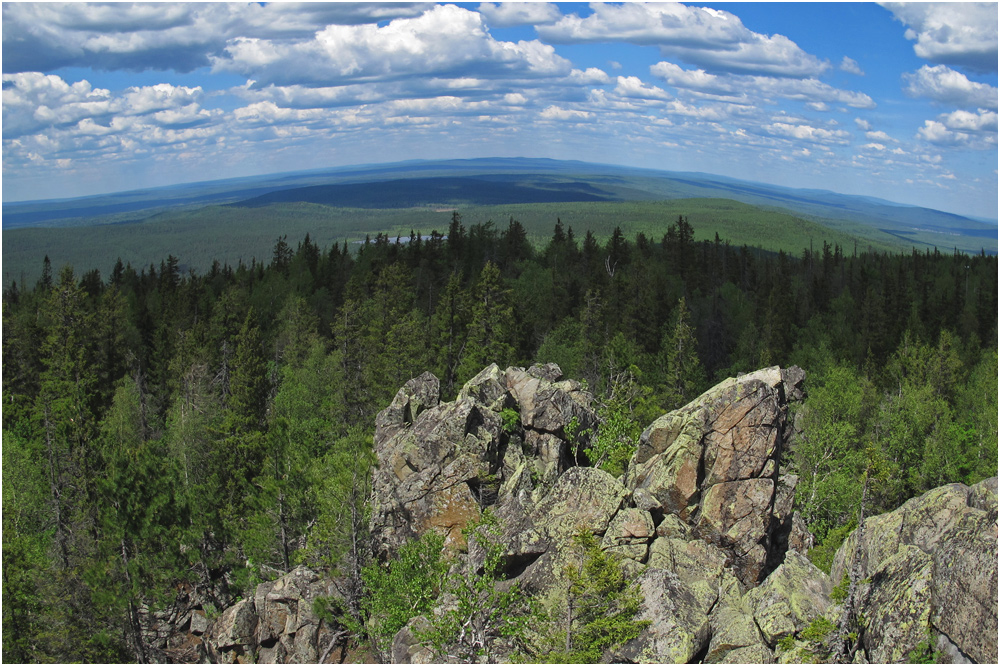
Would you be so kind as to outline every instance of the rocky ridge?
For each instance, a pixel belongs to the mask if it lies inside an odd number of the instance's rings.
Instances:
[[[462,558],[466,547],[461,529],[489,508],[498,519],[505,549],[505,577],[550,605],[566,592],[565,570],[574,534],[587,530],[599,539],[602,549],[618,554],[628,574],[638,581],[644,601],[638,618],[649,623],[639,636],[605,655],[603,661],[761,663],[812,661],[827,655],[842,608],[830,595],[858,556],[862,559],[863,580],[858,592],[864,626],[857,661],[904,661],[928,639],[945,660],[997,662],[997,485],[993,478],[970,488],[959,484],[933,490],[888,514],[868,518],[860,545],[854,533],[837,554],[831,577],[804,557],[812,538],[794,509],[795,476],[782,473],[782,457],[790,443],[789,405],[803,398],[804,373],[798,368],[769,368],[722,382],[687,405],[657,419],[643,432],[636,452],[621,479],[585,464],[586,431],[599,423],[591,395],[577,382],[563,379],[557,365],[526,368],[487,367],[463,387],[455,401],[441,402],[439,381],[428,372],[408,382],[376,420],[371,530],[375,557],[388,557],[408,540],[432,529],[445,537],[445,550]],[[339,627],[327,625],[312,610],[312,599],[337,595],[335,583],[300,568],[282,578],[259,586],[255,595],[232,606],[211,622],[189,616],[172,641],[195,643],[202,661],[315,662],[328,657]],[[393,661],[415,663],[442,660],[419,643],[412,628],[425,620],[417,618],[395,636]]]

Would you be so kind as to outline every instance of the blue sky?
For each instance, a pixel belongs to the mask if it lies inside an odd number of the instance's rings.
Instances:
[[[217,3],[107,4],[3,3],[3,196],[5,201],[70,197],[186,182],[313,168],[416,159],[510,156],[543,157],[712,173],[795,187],[818,188],[997,218],[997,4],[947,3],[622,3],[387,3],[227,4]]]

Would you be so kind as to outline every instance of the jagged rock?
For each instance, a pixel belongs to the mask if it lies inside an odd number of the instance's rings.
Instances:
[[[315,614],[314,603],[319,598],[339,598],[334,580],[323,577],[303,565],[276,580],[258,585],[252,598],[242,600],[226,609],[211,625],[204,637],[209,659],[225,663],[247,663],[255,654],[257,663],[318,663],[331,646],[331,640],[338,635],[337,628],[322,620]]]
[[[254,610],[253,601],[249,599],[243,599],[224,611],[217,620],[212,629],[210,641],[210,655],[214,655],[221,663],[234,663],[239,657],[248,653],[252,654],[256,639],[256,631],[258,618]]]
[[[390,405],[376,416],[376,428],[388,435],[404,426],[412,423],[422,411],[436,406],[440,400],[440,383],[437,377],[428,371],[421,375],[408,381],[397,393]]]
[[[567,442],[551,433],[529,430],[525,437],[525,444],[534,459],[533,467],[542,483],[546,485],[551,484],[563,472],[573,465]]]
[[[710,629],[709,621],[701,605],[687,587],[674,572],[656,568],[648,567],[638,579],[643,601],[637,620],[650,622],[649,626],[638,637],[628,641],[618,649],[612,651],[610,660],[615,662],[650,663],[688,663],[708,644]]]
[[[788,550],[794,551],[804,555],[815,546],[815,538],[806,525],[800,514],[797,511],[792,514],[792,527],[788,539]]]
[[[753,616],[768,645],[774,647],[780,639],[794,634],[805,628],[816,618],[824,614],[831,603],[829,597],[832,587],[829,578],[803,555],[795,552],[788,552],[783,563],[776,569],[757,587],[749,591],[746,596],[746,605],[753,609]]]
[[[997,591],[997,505],[994,493],[992,511],[966,514],[934,553],[934,583],[932,589],[932,625],[949,643],[980,663],[997,663],[998,650],[996,633],[998,600]],[[996,488],[995,477],[992,488]]]
[[[602,547],[608,547],[639,542],[645,543],[651,540],[655,535],[655,531],[652,518],[648,511],[630,508],[625,508],[617,513],[608,528],[602,542]]]
[[[866,582],[859,592],[860,610],[867,617],[879,617],[880,625],[863,631],[862,640],[872,660],[905,659],[929,633],[939,645],[952,645],[957,651],[980,663],[997,662],[997,506],[995,477],[970,488],[962,484],[945,485],[912,499],[893,512],[865,519],[865,535],[860,545],[861,579]],[[858,530],[849,536],[834,557],[832,576],[836,581],[851,569],[858,549]]]
[[[523,518],[544,493],[574,462],[566,439],[565,428],[574,419],[582,432],[596,424],[596,416],[590,405],[593,397],[573,381],[558,381],[562,372],[554,363],[530,368],[509,368],[502,373],[495,364],[484,369],[462,388],[455,403],[437,403],[438,381],[429,372],[407,383],[377,421],[375,444],[378,467],[374,474],[371,528],[377,551],[383,557],[430,528],[444,534],[446,547],[454,551],[464,548],[463,527],[480,516],[484,506],[496,505],[496,512],[511,520]],[[520,416],[520,429],[511,430],[500,415],[504,409],[514,409]]]
[[[695,608],[706,616],[717,601],[720,585],[726,572],[727,556],[723,551],[712,545],[698,539],[686,540],[677,538],[659,537],[651,545],[647,563],[650,568],[668,570],[675,574],[688,591],[695,603]]]
[[[931,594],[933,570],[933,559],[916,546],[903,545],[897,553],[882,562],[870,575],[870,582],[863,584],[860,594],[860,606],[865,610],[866,628],[863,634],[863,642],[870,661],[878,663],[894,663],[912,661],[907,657],[917,644],[926,639],[931,615]]]
[[[581,530],[588,530],[598,536],[604,535],[612,519],[621,507],[627,492],[621,482],[603,470],[586,467],[573,467],[560,476],[551,490],[534,510],[530,520],[536,530],[552,541],[568,541]]]
[[[788,538],[777,544],[775,533],[789,531],[795,480],[792,476],[777,484],[777,470],[785,435],[787,395],[801,399],[804,374],[799,368],[783,370],[777,366],[722,382],[687,405],[656,420],[641,435],[636,454],[630,462],[625,478],[628,488],[642,497],[650,496],[660,504],[665,515],[671,513],[696,527],[701,537],[731,550],[738,577],[744,585],[753,586],[766,572],[771,561],[779,561]]]
[[[433,651],[420,643],[417,634],[422,631],[429,631],[430,623],[425,616],[417,616],[409,621],[394,637],[391,648],[391,662],[395,664],[430,664],[436,661]]]
[[[467,398],[451,403],[440,404],[421,413],[411,425],[390,431],[387,437],[382,430],[376,429],[375,446],[380,465],[373,476],[372,532],[379,551],[394,551],[407,540],[431,528],[443,533],[449,548],[463,547],[462,527],[480,515],[480,498],[475,494],[498,467],[502,422],[497,414],[479,405],[474,399]]]
[[[499,412],[506,408],[514,406],[514,401],[506,386],[506,374],[499,370],[497,364],[491,364],[463,386],[459,393],[458,399],[472,398],[493,411]]]
[[[770,664],[775,663],[773,654],[767,647],[762,644],[758,644],[740,648],[734,649],[725,653],[725,656],[717,663],[730,664]]]
[[[591,428],[596,424],[596,415],[590,407],[594,397],[582,389],[581,385],[574,381],[555,382],[551,377],[561,377],[561,372],[554,363],[543,366],[533,366],[526,371],[520,368],[508,368],[506,372],[506,385],[520,407],[521,423],[524,428],[562,435],[566,426],[575,418],[581,431]]]
[[[771,663],[771,651],[764,646],[764,641],[751,613],[741,606],[726,605],[714,612],[710,618],[711,638],[707,654],[704,660],[707,663]],[[751,654],[758,656],[758,660],[749,661]]]
[[[209,623],[204,610],[193,610],[190,620],[189,629],[190,634],[201,635],[208,631]]]

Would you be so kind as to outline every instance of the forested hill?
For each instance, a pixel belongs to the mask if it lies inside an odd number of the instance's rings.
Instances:
[[[932,251],[895,254],[856,252],[827,244],[797,256],[733,247],[723,239],[695,243],[693,229],[682,217],[660,238],[614,232],[606,243],[557,223],[548,244],[535,251],[519,222],[465,226],[456,213],[447,234],[395,242],[382,235],[352,252],[345,244],[321,248],[309,239],[277,239],[270,262],[214,266],[204,273],[180,272],[183,257],[169,256],[153,266],[116,265],[111,274],[46,265],[35,287],[13,286],[3,294],[3,650],[9,661],[136,661],[149,659],[144,636],[154,611],[182,592],[196,590],[217,611],[302,562],[331,573],[362,566],[356,522],[343,513],[367,486],[375,417],[407,380],[429,370],[440,378],[443,401],[484,367],[554,362],[594,393],[601,425],[621,447],[606,463],[619,465],[646,423],[696,396],[719,378],[776,364],[801,366],[810,378],[800,420],[805,442],[784,465],[800,476],[795,503],[818,542],[809,557],[824,568],[852,525],[864,478],[877,462],[880,477],[867,498],[872,513],[889,510],[931,487],[997,475],[997,257]]]

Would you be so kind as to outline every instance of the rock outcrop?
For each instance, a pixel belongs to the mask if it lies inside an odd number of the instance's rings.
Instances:
[[[483,508],[498,503],[501,493],[507,503],[534,504],[530,494],[542,484],[552,483],[575,463],[566,429],[572,421],[582,432],[597,423],[591,396],[574,381],[559,381],[562,372],[553,364],[500,371],[496,364],[486,368],[464,386],[455,402],[440,403],[439,382],[430,372],[409,381],[376,420],[375,451],[380,464],[373,478],[372,534],[379,554],[392,552],[409,539],[431,528],[444,534],[447,548],[463,548],[462,527],[479,517]]]
[[[741,634],[716,640],[713,655],[737,659],[770,652],[767,641],[754,626],[753,608],[744,604],[743,595],[783,562],[793,524],[792,503],[796,477],[780,475],[781,453],[787,437],[787,413],[790,400],[801,400],[804,375],[798,368],[771,368],[724,382],[686,406],[658,419],[642,434],[637,451],[622,479],[580,464],[584,435],[598,424],[591,396],[574,381],[561,380],[560,368],[552,364],[525,369],[488,367],[463,387],[454,403],[441,403],[436,379],[426,374],[407,383],[379,418],[374,442],[380,466],[374,477],[373,533],[377,551],[386,555],[427,529],[441,532],[452,551],[464,547],[460,530],[489,506],[500,520],[507,548],[507,576],[549,604],[565,593],[564,571],[571,558],[573,535],[586,530],[598,537],[603,548],[631,562],[645,600],[641,613],[650,628],[607,658],[616,660],[689,661],[708,650],[725,613],[746,618]],[[830,590],[824,575],[813,567],[820,589]],[[409,408],[419,395],[419,409]]]
[[[453,402],[442,402],[439,381],[429,372],[409,381],[376,420],[371,526],[374,556],[388,559],[405,542],[433,529],[445,538],[445,550],[475,571],[479,548],[468,549],[462,529],[489,508],[496,517],[504,552],[504,576],[552,610],[566,596],[568,564],[580,561],[573,536],[588,531],[638,585],[643,599],[637,619],[647,621],[640,635],[604,653],[603,661],[646,663],[787,663],[828,659],[842,607],[830,594],[858,558],[862,574],[857,597],[862,618],[860,661],[901,662],[929,643],[947,661],[997,662],[997,479],[968,487],[958,484],[935,489],[892,512],[866,520],[863,540],[854,532],[836,555],[832,578],[815,567],[805,555],[813,540],[793,505],[797,477],[782,473],[782,457],[790,438],[789,405],[803,398],[804,373],[798,368],[770,368],[725,381],[683,407],[657,419],[642,434],[636,451],[621,479],[587,465],[583,450],[598,421],[591,395],[551,364],[524,369],[489,366],[464,386]],[[316,615],[315,600],[338,596],[335,583],[301,567],[211,617],[202,608],[176,613],[179,631],[170,640],[206,661],[320,662],[328,659],[339,630]],[[412,618],[391,643],[392,660],[402,663],[431,663],[443,659],[420,641],[432,615]]]
[[[320,575],[306,567],[300,566],[278,579],[258,585],[252,597],[238,600],[217,614],[210,604],[206,607],[190,595],[184,597],[193,607],[172,611],[175,617],[166,617],[162,623],[164,635],[160,640],[146,638],[155,652],[149,656],[158,662],[171,663],[326,663],[334,654],[335,642],[345,635],[341,627],[321,619],[316,610],[316,603],[340,598],[336,582]]]
[[[935,489],[910,500],[894,511],[865,520],[864,540],[859,544],[857,531],[848,537],[835,556],[831,577],[840,581],[851,569],[856,557],[860,556],[860,607],[868,623],[861,637],[871,662],[904,662],[919,643],[931,638],[936,649],[956,662],[996,663],[998,658],[997,633],[997,479],[993,477],[971,487],[956,483]]]

